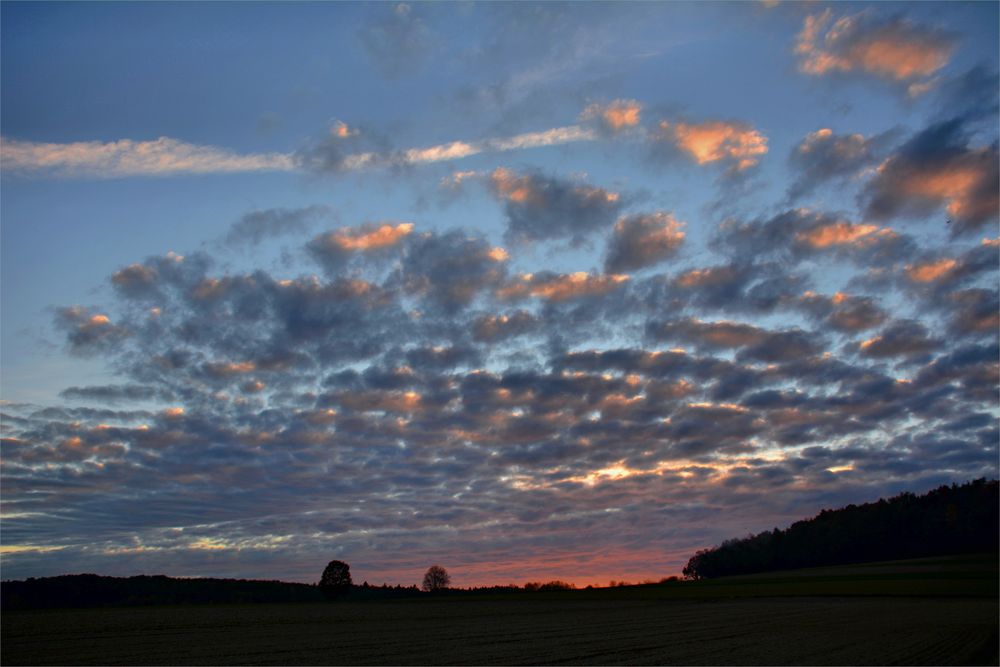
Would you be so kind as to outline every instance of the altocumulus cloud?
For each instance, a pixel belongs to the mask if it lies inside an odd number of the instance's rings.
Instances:
[[[4,556],[9,576],[48,573],[68,556],[85,568],[116,572],[169,566],[172,573],[256,576],[279,565],[288,577],[313,579],[317,554],[344,556],[387,578],[405,578],[444,552],[476,582],[526,575],[511,562],[530,563],[533,572],[567,575],[568,568],[640,568],[644,558],[677,568],[691,549],[725,536],[763,510],[781,517],[796,503],[830,503],[883,488],[887,476],[899,485],[933,483],[943,468],[960,478],[992,473],[997,452],[989,411],[996,387],[996,243],[979,243],[953,254],[873,255],[869,246],[883,244],[880,228],[819,211],[793,210],[770,219],[726,222],[715,231],[713,259],[687,249],[679,222],[665,211],[620,217],[606,190],[533,174],[500,173],[497,198],[568,207],[598,207],[594,231],[607,225],[607,272],[508,271],[518,252],[463,229],[430,231],[408,222],[374,222],[322,231],[303,247],[313,264],[292,275],[220,272],[208,253],[151,257],[123,267],[110,277],[115,300],[101,307],[68,306],[55,313],[70,351],[105,358],[122,371],[123,384],[65,389],[64,398],[97,406],[54,410],[4,406],[5,543],[20,546]],[[961,288],[934,302],[938,317],[902,313],[879,292],[817,293],[800,266],[846,260],[862,273],[874,263],[894,273],[894,285],[924,300],[947,283]],[[123,411],[100,407],[129,400],[160,405],[154,409]],[[749,509],[741,499],[766,480],[768,493]],[[615,272],[662,266],[666,268],[638,276]],[[771,327],[759,316],[780,316],[785,324]],[[889,447],[885,430],[900,429]],[[577,553],[572,563],[552,554]]]

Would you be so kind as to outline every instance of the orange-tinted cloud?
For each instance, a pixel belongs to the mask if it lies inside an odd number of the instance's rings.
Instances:
[[[585,109],[582,115],[583,119],[597,119],[609,132],[617,132],[640,125],[642,105],[638,101],[629,99],[618,99],[606,105],[592,104]]]
[[[950,258],[943,258],[938,260],[909,265],[906,266],[906,274],[909,279],[915,282],[933,282],[949,274],[957,266],[957,260]]]
[[[67,331],[70,346],[73,351],[80,354],[88,354],[98,351],[104,347],[118,342],[129,334],[126,329],[113,323],[108,315],[100,313],[91,313],[87,308],[79,306],[73,306],[57,310],[57,324]]]
[[[678,286],[686,288],[695,288],[725,284],[734,278],[735,270],[732,266],[723,266],[711,267],[703,269],[692,269],[680,274],[674,281]]]
[[[931,126],[915,135],[894,154],[880,164],[865,190],[868,215],[876,219],[903,216],[919,217],[931,214],[943,206],[952,223],[952,232],[957,233],[974,231],[996,219],[1000,208],[1000,171],[997,145],[974,147],[968,145],[968,130],[960,118]]]
[[[522,310],[498,315],[485,315],[478,318],[473,322],[473,332],[475,340],[486,342],[498,341],[528,333],[536,327],[538,323],[534,315]]]
[[[898,181],[898,191],[900,195],[943,201],[948,215],[960,218],[976,218],[988,215],[997,210],[997,197],[981,198],[974,196],[976,192],[982,189],[991,175],[987,164],[992,156],[990,149],[980,149],[969,154],[967,158],[953,164],[912,171],[907,178]],[[884,163],[879,169],[880,174],[894,166],[890,163]]]
[[[353,136],[355,136],[360,132],[355,128],[351,128],[344,121],[337,120],[331,125],[330,130],[331,136],[343,139]]]
[[[954,47],[954,40],[950,35],[918,26],[901,18],[879,21],[868,11],[833,20],[833,12],[828,8],[821,14],[806,17],[803,27],[797,38],[795,49],[800,58],[799,67],[802,72],[812,75],[821,75],[833,72],[846,72],[859,71],[899,81],[931,76],[947,64]]]
[[[383,411],[399,413],[409,413],[421,409],[421,395],[413,391],[373,391],[362,392],[344,392],[328,396],[324,399],[329,403],[335,403],[347,409],[360,412],[377,411]]]
[[[881,229],[876,225],[864,224],[856,224],[842,221],[815,227],[807,231],[798,233],[796,238],[799,242],[814,248],[821,249],[834,246],[858,244],[866,242],[872,235],[892,233],[892,231]]]
[[[707,121],[699,123],[693,123],[660,121],[659,130],[659,138],[672,142],[680,149],[688,154],[699,164],[706,164],[724,160],[730,162],[735,171],[741,171],[757,165],[761,156],[768,152],[768,138],[747,124],[735,122],[719,121]]]
[[[497,297],[504,299],[517,299],[533,296],[552,301],[560,301],[583,296],[601,295],[619,287],[629,280],[629,276],[617,274],[597,274],[582,272],[569,274],[523,274],[512,282],[497,290]]]
[[[413,231],[413,223],[386,223],[372,229],[364,228],[345,228],[327,235],[328,242],[337,246],[344,250],[364,251],[382,248],[394,245]]]

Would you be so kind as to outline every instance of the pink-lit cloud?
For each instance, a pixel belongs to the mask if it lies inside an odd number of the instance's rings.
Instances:
[[[900,81],[932,76],[948,63],[955,46],[954,38],[947,33],[922,27],[902,18],[879,20],[869,10],[852,15],[835,18],[831,8],[820,13],[807,16],[796,41],[795,52],[799,57],[799,67],[802,72],[812,75],[821,75],[833,72],[862,72]]]
[[[757,165],[764,154],[768,153],[768,141],[766,136],[756,129],[745,123],[715,120],[696,122],[672,121],[664,120],[659,123],[656,138],[673,144],[700,165],[718,162],[726,162],[734,171],[743,171]]]
[[[584,272],[577,272],[569,274],[541,273],[537,274],[523,274],[497,290],[497,297],[508,300],[536,297],[551,301],[560,301],[585,296],[602,295],[620,287],[629,280],[629,276],[620,274],[596,274]]]
[[[596,120],[608,132],[615,133],[632,128],[637,127],[641,121],[642,104],[636,100],[628,99],[619,99],[606,104],[593,104],[588,106],[581,115],[584,120]]]

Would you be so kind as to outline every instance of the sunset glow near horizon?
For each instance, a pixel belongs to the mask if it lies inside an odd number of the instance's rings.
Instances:
[[[994,3],[675,3],[625,3],[2,3],[2,321],[2,465],[0,558],[4,580],[83,572],[317,581],[328,560],[348,561],[356,583],[416,585],[430,564],[446,566],[456,587],[561,580],[583,586],[675,576],[697,549],[815,515],[819,510],[998,474],[998,5]]]

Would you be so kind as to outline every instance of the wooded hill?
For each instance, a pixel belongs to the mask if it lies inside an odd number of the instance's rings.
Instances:
[[[690,559],[683,572],[686,577],[700,579],[790,569],[981,552],[996,552],[1000,546],[1000,517],[997,481],[983,478],[960,485],[942,486],[921,496],[905,493],[875,502],[848,506],[835,510],[824,510],[814,518],[797,522],[784,530],[777,529],[742,538],[727,540],[717,547],[699,551]]]

